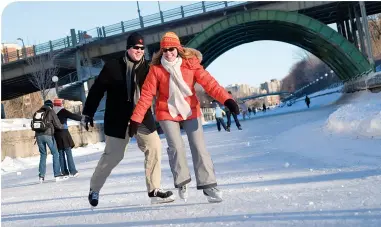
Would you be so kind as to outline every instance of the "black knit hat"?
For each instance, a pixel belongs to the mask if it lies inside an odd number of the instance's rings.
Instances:
[[[138,44],[144,45],[144,41],[143,36],[136,32],[135,32],[131,34],[130,34],[128,38],[127,39],[126,49],[128,49]]]
[[[49,107],[53,108],[53,102],[50,100],[46,100],[44,103],[45,106],[51,106]]]

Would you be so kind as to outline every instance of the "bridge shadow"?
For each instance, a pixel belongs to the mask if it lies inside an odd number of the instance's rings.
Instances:
[[[291,178],[285,178],[266,181],[244,182],[224,184],[218,184],[221,186],[226,187],[248,185],[255,187],[260,186],[284,185],[291,184],[302,184],[311,183],[324,182],[342,180],[350,180],[369,177],[374,176],[381,176],[381,169],[372,169],[370,170],[353,171],[347,172],[341,172],[329,174],[324,174],[313,176],[306,176]]]
[[[221,216],[193,217],[186,218],[182,217],[159,220],[131,221],[124,222],[104,223],[92,223],[91,226],[102,226],[106,227],[110,226],[114,227],[121,226],[140,226],[163,225],[177,225],[186,224],[190,225],[205,224],[210,224],[216,222],[237,222],[246,223],[250,226],[249,222],[264,222],[285,221],[289,222],[302,221],[320,221],[324,222],[329,221],[342,221],[346,223],[350,220],[359,222],[370,221],[373,223],[377,222],[381,222],[381,208],[373,208],[369,209],[357,209],[337,210],[315,211],[289,212],[254,213],[247,213]],[[112,208],[96,208],[96,211],[91,211],[90,209],[84,209],[57,211],[29,213],[14,215],[6,215],[1,218],[4,223],[14,221],[50,218],[71,217],[87,215],[92,215],[96,212],[96,215],[112,213],[123,213],[150,212],[173,207],[190,207],[194,205],[200,205],[200,203],[188,204],[170,204],[163,206],[132,206]],[[87,226],[90,224],[67,224],[59,226],[72,227],[80,227]],[[54,227],[57,225],[48,225]]]

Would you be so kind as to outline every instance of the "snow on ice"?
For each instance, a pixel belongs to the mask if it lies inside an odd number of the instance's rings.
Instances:
[[[48,157],[46,182],[38,184],[38,157],[12,159],[6,158],[2,163],[2,226],[112,226],[297,226],[381,226],[381,141],[379,135],[379,121],[381,106],[381,93],[361,92],[343,96],[338,93],[311,99],[311,108],[307,109],[303,102],[297,102],[293,106],[274,109],[264,113],[259,112],[255,117],[241,122],[243,130],[238,132],[233,123],[230,132],[218,132],[214,123],[204,128],[206,145],[213,159],[219,187],[224,193],[224,202],[217,204],[209,204],[201,191],[197,191],[193,172],[187,204],[178,198],[173,204],[151,205],[145,190],[143,154],[138,148],[134,139],[130,144],[122,161],[112,172],[100,194],[100,202],[93,212],[90,208],[87,199],[90,178],[104,148],[104,142],[72,150],[80,177],[61,182],[53,182],[51,156]],[[162,188],[173,190],[177,196],[165,149],[166,141],[162,139],[163,146],[162,161]],[[191,157],[185,136],[188,162],[191,168]]]

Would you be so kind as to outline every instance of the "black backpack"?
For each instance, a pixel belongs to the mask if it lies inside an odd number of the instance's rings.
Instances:
[[[49,110],[50,109],[42,108],[40,109],[34,113],[33,118],[31,122],[31,127],[33,131],[38,132],[45,132],[49,127],[49,122],[47,121]]]

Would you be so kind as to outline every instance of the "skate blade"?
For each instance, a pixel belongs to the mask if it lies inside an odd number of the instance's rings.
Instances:
[[[170,203],[176,200],[175,199],[175,198],[172,194],[172,196],[165,198],[152,197],[151,200],[151,204],[155,204]]]
[[[216,198],[208,196],[207,195],[207,199],[209,203],[218,203],[222,202],[222,198]]]

